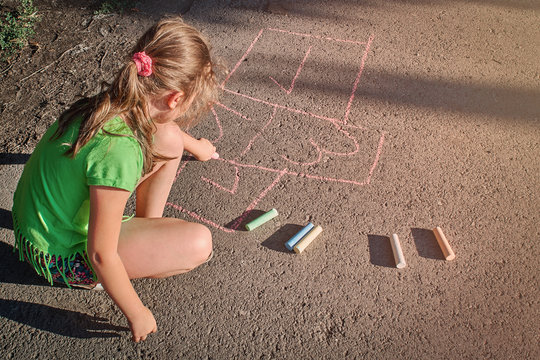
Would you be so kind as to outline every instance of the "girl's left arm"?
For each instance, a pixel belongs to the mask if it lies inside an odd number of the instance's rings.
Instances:
[[[157,331],[156,322],[150,310],[144,306],[134,289],[121,259],[117,251],[124,208],[130,195],[128,191],[115,188],[100,186],[90,186],[90,214],[88,234],[88,244],[87,249],[89,258],[100,281],[107,292],[127,318],[135,341],[144,340],[149,333]]]
[[[202,161],[206,161],[212,158],[216,158],[217,154],[216,151],[216,147],[208,140],[204,138],[198,139],[193,138],[193,137],[181,130],[183,138],[184,145],[184,149],[192,154],[197,160]]]

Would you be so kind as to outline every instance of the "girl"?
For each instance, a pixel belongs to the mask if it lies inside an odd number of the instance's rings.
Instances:
[[[131,284],[130,279],[165,277],[189,271],[208,260],[212,252],[211,233],[204,225],[161,217],[184,150],[193,154],[197,160],[205,161],[217,156],[214,146],[206,139],[194,139],[181,130],[194,124],[216,99],[217,83],[214,64],[210,56],[208,44],[198,31],[177,17],[160,21],[143,35],[112,84],[104,91],[94,97],[78,101],[51,126],[37,146],[25,167],[14,196],[13,218],[17,249],[21,260],[25,259],[52,284],[58,282],[73,286],[92,288],[100,283],[127,318],[135,342],[139,342],[158,329],[151,311],[143,305]],[[126,202],[134,189],[136,193],[136,215],[129,220],[123,219]]]

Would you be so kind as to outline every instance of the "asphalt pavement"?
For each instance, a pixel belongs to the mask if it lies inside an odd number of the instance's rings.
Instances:
[[[184,18],[205,32],[230,70],[224,81],[221,101],[191,133],[214,141],[221,157],[202,164],[185,157],[170,195],[165,215],[204,223],[212,230],[215,254],[212,261],[185,275],[159,280],[135,280],[133,285],[157,319],[158,331],[141,344],[131,343],[125,319],[105,293],[50,287],[12,254],[14,240],[10,218],[13,192],[32,147],[28,142],[6,146],[0,161],[0,320],[0,357],[19,359],[362,359],[539,359],[540,155],[540,27],[540,7],[536,1],[483,0],[439,2],[423,0],[387,1],[316,1],[267,2],[261,1],[195,1]],[[94,18],[90,9],[70,10],[81,29],[64,29],[60,41],[76,38],[101,47],[108,40],[127,46],[163,12],[180,11],[182,6],[146,1],[135,12]],[[114,68],[113,51],[94,54],[91,46],[81,54],[88,60],[83,67],[70,52],[45,72],[32,76],[38,80],[73,67],[75,84],[98,79],[98,66]],[[287,250],[283,243],[309,222],[322,227],[323,231],[300,255]],[[447,262],[431,229],[441,226],[456,257]],[[280,215],[250,232],[244,224],[274,207]],[[407,267],[397,269],[390,243],[393,233],[398,235]],[[40,68],[31,58],[13,68],[12,76],[18,80]],[[65,103],[77,94],[61,83],[48,106]],[[30,115],[13,104],[3,107],[2,118]],[[31,111],[41,108],[38,94],[24,99]],[[42,13],[60,21],[62,14],[52,9]],[[21,81],[19,91],[38,91]],[[50,123],[56,114],[53,110],[42,119]],[[97,31],[85,36],[84,27]]]

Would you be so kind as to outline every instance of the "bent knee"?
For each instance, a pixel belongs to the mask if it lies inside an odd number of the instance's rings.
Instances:
[[[193,228],[190,235],[190,246],[192,250],[192,256],[193,264],[196,266],[200,265],[206,262],[210,257],[212,253],[212,236],[210,230],[206,226],[199,224],[193,224]]]

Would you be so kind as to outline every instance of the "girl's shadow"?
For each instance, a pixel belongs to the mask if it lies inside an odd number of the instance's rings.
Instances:
[[[78,312],[55,308],[46,305],[22,301],[6,299],[0,299],[0,317],[6,318],[19,323],[67,337],[86,338],[101,337],[105,338],[121,336],[118,331],[129,331],[129,328],[109,324],[106,319],[92,316]],[[45,286],[50,287],[49,283],[43,278],[37,275],[34,269],[27,262],[19,261],[18,252],[13,252],[13,246],[0,241],[0,282],[26,285]]]
[[[35,271],[27,262],[19,261],[19,256],[18,251],[12,251],[14,250],[13,246],[0,241],[0,259],[3,259],[0,263],[0,283],[10,283],[26,285],[50,286],[48,282],[43,278],[37,275]]]
[[[22,165],[26,163],[30,157],[30,154],[16,153],[0,153],[0,165]]]
[[[0,228],[4,228],[8,230],[13,230],[13,225],[11,211],[6,210],[0,208]]]
[[[120,337],[119,331],[130,331],[125,327],[109,324],[106,319],[72,311],[52,307],[40,304],[14,300],[0,299],[0,316],[34,328],[57,334],[63,336],[75,338],[101,338]]]

